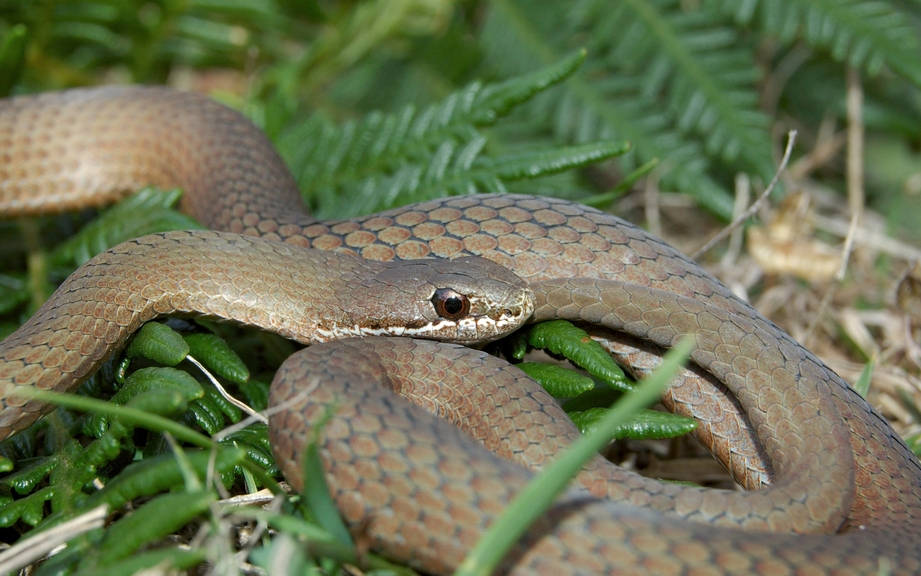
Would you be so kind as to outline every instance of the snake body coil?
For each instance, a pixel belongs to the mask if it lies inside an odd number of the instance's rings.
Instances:
[[[202,97],[158,88],[103,88],[12,99],[0,103],[0,212],[12,216],[105,202],[142,185],[179,186],[184,189],[183,208],[211,228],[260,237],[263,241],[216,233],[180,233],[164,237],[189,249],[183,271],[177,260],[150,274],[208,279],[218,268],[211,259],[192,257],[211,238],[235,245],[253,268],[250,275],[265,277],[265,295],[246,285],[217,311],[196,301],[221,301],[215,282],[200,282],[170,311],[225,315],[306,341],[327,340],[303,334],[303,321],[321,322],[329,304],[322,289],[310,305],[290,295],[295,291],[294,279],[269,270],[242,245],[252,243],[281,255],[285,243],[335,252],[349,252],[371,260],[409,261],[475,255],[494,261],[526,280],[536,299],[533,319],[568,318],[599,327],[607,346],[641,372],[656,362],[656,352],[685,333],[697,333],[699,371],[688,371],[663,401],[702,422],[697,434],[743,485],[761,490],[737,494],[666,485],[594,462],[580,480],[595,497],[616,497],[615,505],[577,491],[565,497],[527,537],[505,568],[525,572],[748,574],[859,573],[921,574],[921,466],[884,420],[835,374],[716,280],[656,238],[615,217],[561,200],[519,196],[466,196],[414,205],[349,221],[317,222],[296,208],[300,203],[294,181],[265,138],[240,115]],[[517,371],[465,348],[406,340],[367,339],[312,346],[287,361],[273,385],[272,403],[287,406],[271,420],[273,451],[289,479],[298,488],[303,481],[298,462],[310,417],[328,401],[339,410],[325,433],[324,462],[338,505],[352,528],[369,537],[376,548],[428,571],[448,572],[530,473],[518,465],[485,452],[445,423],[380,395],[389,394],[377,381],[447,416],[504,456],[538,467],[575,434],[552,402],[522,379]],[[87,312],[84,323],[47,325],[61,316],[43,309],[0,347],[1,423],[15,430],[32,417],[9,395],[11,384],[65,389],[94,367],[140,320],[124,320],[137,307],[137,295],[156,301],[157,282],[114,288],[90,268],[75,272],[80,291],[60,290],[50,302]],[[538,445],[519,432],[523,417],[543,426],[545,441]],[[285,304],[270,311],[249,312],[263,296],[271,301],[280,293]],[[494,310],[528,314],[529,305],[507,301]],[[368,323],[360,309],[339,325]],[[309,274],[326,277],[340,274],[333,265]],[[114,249],[134,257],[131,243]],[[185,284],[168,288],[186,295]]]

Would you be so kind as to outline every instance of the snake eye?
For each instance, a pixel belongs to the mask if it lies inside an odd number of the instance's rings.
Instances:
[[[467,297],[451,289],[445,288],[437,289],[431,299],[436,312],[439,316],[449,320],[458,320],[467,314],[470,309],[470,303]]]

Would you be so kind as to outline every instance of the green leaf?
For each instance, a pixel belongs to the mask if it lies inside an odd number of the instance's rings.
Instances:
[[[546,349],[555,354],[562,355],[594,376],[616,389],[625,391],[630,389],[627,378],[608,353],[599,343],[595,341],[582,329],[565,320],[554,320],[537,324],[531,327],[528,334],[529,344],[536,348]]]
[[[530,100],[548,88],[558,84],[571,76],[582,65],[585,60],[587,52],[584,48],[580,49],[554,63],[534,72],[525,74],[502,82],[485,87],[479,94],[473,109],[477,111],[474,122],[478,125],[490,125],[500,117],[505,115],[515,107]]]
[[[242,417],[241,409],[234,405],[213,386],[205,386],[204,395],[193,403],[190,407],[190,414],[195,423],[209,434],[214,435],[226,426],[228,422],[233,423],[239,422]]]
[[[192,430],[173,421],[134,406],[120,406],[111,402],[80,396],[49,391],[36,388],[17,390],[18,394],[29,399],[75,410],[102,414],[117,418],[126,425],[141,426],[150,430],[167,432],[182,441],[198,446],[210,448],[213,444],[211,440]],[[182,400],[182,395],[175,391],[151,390],[134,398],[133,403],[148,396],[165,395]],[[155,402],[144,404],[143,409],[155,408],[162,403],[164,399],[160,398]]]
[[[629,144],[621,141],[602,141],[567,147],[557,147],[547,150],[541,150],[482,160],[474,167],[474,175],[477,169],[486,168],[503,181],[512,181],[539,177],[581,167],[624,154],[630,149]]]
[[[207,555],[205,549],[191,549],[176,546],[138,553],[125,560],[115,562],[104,568],[95,567],[77,572],[80,576],[120,576],[130,574],[153,573],[171,573],[192,568],[206,561]]]
[[[102,504],[108,505],[111,510],[120,510],[131,501],[169,490],[182,483],[183,477],[178,463],[172,454],[165,454],[134,463],[124,469],[101,490],[93,494],[81,508],[90,509]],[[221,475],[226,475],[236,466],[244,462],[247,456],[243,450],[230,447],[224,447],[213,453],[209,450],[188,451],[186,454],[189,464],[199,478],[205,479],[211,471]]]
[[[653,158],[642,165],[637,167],[631,173],[626,175],[614,188],[607,192],[595,195],[582,199],[580,203],[597,208],[602,209],[627,193],[634,187],[641,178],[647,176],[659,163],[658,158]]]
[[[238,386],[239,391],[242,393],[244,402],[249,406],[258,411],[266,409],[268,404],[269,383],[256,379],[251,379],[245,383]]]
[[[212,436],[224,428],[224,419],[219,408],[213,402],[207,401],[198,401],[188,407],[188,414],[192,422],[210,436]]]
[[[744,44],[733,29],[712,20],[706,12],[698,10],[680,10],[678,0],[624,0],[618,15],[606,14],[607,24],[630,30],[631,34],[611,37],[605,57],[629,58],[629,67],[643,75],[647,83],[642,92],[650,95],[666,90],[665,98],[680,131],[700,134],[708,152],[727,161],[741,160],[743,166],[768,181],[773,173],[768,117],[759,110],[756,83],[761,79],[752,51],[738,49]],[[605,11],[590,10],[583,24],[591,25],[591,18]],[[637,32],[643,41],[635,42]]]
[[[694,68],[694,74],[679,70],[670,75],[665,46],[655,43],[667,38],[682,38],[674,23],[663,18],[680,19],[688,14],[674,1],[665,2],[671,10],[655,8],[664,2],[621,2],[614,4],[587,0],[576,4],[543,2],[536,4],[511,0],[495,0],[486,14],[480,37],[488,61],[504,74],[515,74],[549,64],[576,42],[588,46],[588,57],[579,74],[566,81],[559,89],[545,93],[528,106],[530,139],[549,129],[558,137],[577,144],[600,139],[618,139],[629,141],[635,150],[618,162],[625,173],[656,158],[662,160],[657,172],[662,186],[687,193],[721,217],[730,219],[734,200],[725,185],[713,179],[711,162],[724,163],[742,153],[765,170],[770,167],[770,136],[763,116],[758,108],[752,73],[757,67],[746,68],[740,61],[754,62],[751,48],[718,42],[712,58],[722,66],[717,70]],[[696,94],[708,93],[728,85],[726,93],[719,95],[717,114],[694,116],[692,112],[715,105]],[[695,53],[708,49],[706,41],[682,46]],[[672,46],[668,53],[681,56],[682,45]],[[754,150],[746,150],[739,143],[756,142]],[[693,99],[693,108],[682,107],[681,102]],[[683,129],[679,124],[679,113],[687,117]],[[641,19],[651,9],[656,17]],[[697,81],[680,83],[682,77]],[[757,150],[767,150],[763,158]]]
[[[183,336],[189,347],[189,353],[203,364],[218,377],[240,385],[245,384],[249,378],[249,369],[243,361],[230,347],[224,339],[213,334],[203,333],[190,333]]]
[[[139,395],[149,392],[167,392],[171,391],[179,394],[182,399],[187,402],[200,398],[205,394],[201,385],[185,371],[167,367],[146,367],[131,373],[127,378],[126,385],[111,400],[118,404],[127,404]]]
[[[200,399],[199,402],[207,401],[220,412],[222,418],[231,423],[235,423],[240,421],[242,417],[242,412],[240,408],[235,405],[215,387],[211,386],[204,387],[205,394],[204,398]]]
[[[664,439],[678,437],[693,431],[697,426],[696,420],[684,416],[653,410],[642,410],[634,414],[630,420],[612,429],[612,439]],[[609,409],[598,407],[576,412],[568,413],[578,428],[584,433],[588,433],[595,428]]]
[[[6,527],[14,525],[16,522],[21,521],[30,526],[37,526],[44,516],[46,503],[52,499],[54,492],[51,487],[45,487],[31,494],[8,503],[0,509],[0,526]]]
[[[78,266],[97,254],[106,250],[120,243],[146,234],[171,230],[182,230],[202,228],[199,224],[189,217],[169,208],[182,196],[179,190],[161,190],[153,188],[146,188],[101,213],[96,219],[82,228],[79,232],[57,247],[50,255],[50,260],[55,266],[64,267]]]
[[[555,398],[572,398],[594,388],[595,384],[593,379],[577,372],[557,365],[533,362],[523,362],[515,365],[537,382]]]
[[[865,398],[869,390],[871,384],[873,371],[875,366],[874,360],[866,363],[858,379],[854,384],[854,388],[861,397]]]
[[[90,556],[90,562],[102,567],[110,565],[129,556],[148,543],[157,541],[167,536],[206,512],[216,500],[215,495],[209,491],[169,494],[160,496],[148,502],[106,529],[106,534],[98,548],[98,553]]]
[[[511,358],[518,360],[522,360],[525,356],[528,350],[528,337],[527,330],[518,330],[501,341],[505,347],[505,353]]]
[[[238,446],[245,450],[248,461],[260,467],[269,474],[274,476],[278,474],[279,470],[275,462],[274,457],[268,437],[268,430],[267,425],[257,423],[236,431],[221,440],[221,445]]]
[[[20,23],[8,28],[0,43],[0,96],[6,96],[10,94],[11,89],[19,79],[26,61],[26,51],[28,35],[26,27]]]
[[[84,488],[100,475],[98,471],[121,455],[123,448],[123,440],[131,432],[118,424],[111,426],[108,433],[84,447],[81,443],[71,439],[57,452],[60,464],[50,474],[50,483],[56,494],[52,500],[52,516],[71,514],[78,507],[76,503],[82,498]]]
[[[748,0],[743,5],[735,0],[707,0],[704,4],[710,9],[731,15],[738,23],[754,24],[775,35],[787,47],[800,39],[815,48],[828,51],[834,59],[862,69],[872,75],[878,73],[883,64],[921,88],[921,61],[917,58],[921,50],[916,26],[907,10],[895,2],[875,0]]]
[[[6,476],[0,481],[0,485],[9,487],[19,494],[25,494],[33,491],[38,484],[46,479],[48,475],[59,463],[57,458],[52,456],[39,459],[25,468]]]
[[[87,480],[91,479],[95,472],[95,463],[88,463],[84,466],[82,455],[82,446],[73,439],[69,438],[60,443],[58,450],[58,465],[50,472],[49,483],[53,490],[53,496],[50,502],[52,513],[66,513],[72,510],[74,500],[80,493],[82,486],[86,480],[81,480],[83,470],[88,472]]]
[[[584,51],[578,51],[550,63],[544,68],[534,67],[522,75],[497,84],[485,85],[475,82],[453,92],[437,103],[420,110],[411,105],[391,114],[372,112],[359,119],[337,126],[319,115],[286,128],[279,138],[279,149],[289,165],[298,167],[297,180],[320,218],[365,214],[411,201],[429,199],[449,193],[504,190],[505,182],[551,174],[601,160],[626,151],[622,142],[602,141],[566,149],[554,149],[486,158],[487,139],[479,130],[572,74],[584,58]]]
[[[189,353],[190,348],[181,334],[177,332],[165,324],[157,322],[147,322],[136,333],[125,350],[125,355],[130,358],[142,357],[167,366],[175,366],[184,360]]]

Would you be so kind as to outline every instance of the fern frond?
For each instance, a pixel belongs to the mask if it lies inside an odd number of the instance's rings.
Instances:
[[[390,175],[380,174],[339,189],[337,202],[324,204],[317,212],[317,216],[323,218],[335,217],[339,218],[376,212],[401,203],[421,201],[441,196],[480,193],[505,193],[509,182],[535,178],[585,166],[626,152],[630,147],[619,141],[603,141],[568,147],[556,147],[493,157],[479,154],[486,140],[480,137],[462,146],[446,140],[426,161],[406,164]]]
[[[536,95],[553,86],[562,82],[574,74],[583,63],[586,57],[586,51],[583,47],[575,52],[539,70],[488,86],[481,93],[481,97],[477,107],[481,112],[478,125],[487,125],[493,123],[496,119],[509,113],[512,108],[529,100]]]
[[[538,8],[521,6],[513,0],[502,0],[491,3],[480,41],[504,74],[518,73],[523,69],[544,65],[566,49],[569,36],[583,40],[582,24],[594,20],[589,56],[581,72],[556,90],[540,97],[528,116],[541,128],[546,126],[558,135],[575,142],[615,138],[630,141],[635,151],[623,159],[625,172],[655,158],[661,159],[661,179],[664,185],[687,192],[717,214],[727,217],[731,213],[732,201],[728,190],[708,176],[712,166],[705,149],[692,130],[682,131],[670,107],[659,99],[642,65],[635,67],[622,59],[608,37],[620,36],[624,44],[637,36],[620,27],[618,18],[630,18],[622,3],[602,11],[602,4],[580,3],[577,10],[568,11],[569,6],[544,3]],[[764,144],[752,146],[762,150],[769,162],[768,134],[762,127],[758,129],[759,120],[741,142],[756,142],[760,136]],[[720,129],[711,147],[727,149],[726,144],[738,145],[739,138],[727,139],[722,134],[738,134],[737,130]],[[757,116],[757,111],[732,108],[737,117]],[[689,121],[687,125],[696,128],[713,126],[703,117],[695,123]],[[728,103],[717,110],[730,108]]]
[[[884,66],[921,87],[921,44],[918,39],[918,33],[907,15],[892,2],[881,0],[759,0],[706,0],[705,6],[732,17],[739,23],[755,23],[787,44],[800,37],[811,46],[826,50],[837,60],[862,69],[871,74],[876,73]]]
[[[614,33],[592,35],[599,39],[593,46],[607,61],[608,70],[621,70],[640,75],[640,94],[649,99],[663,98],[678,128],[683,132],[693,132],[703,140],[708,153],[730,162],[741,161],[741,167],[765,177],[771,174],[771,151],[767,117],[758,108],[758,98],[755,86],[760,76],[751,48],[744,45],[733,28],[714,23],[710,15],[702,11],[682,11],[679,0],[625,0],[614,6],[591,0],[577,25],[588,34],[599,25]]]
[[[93,256],[123,241],[146,234],[171,230],[200,228],[201,226],[191,218],[172,209],[181,195],[181,190],[163,190],[152,188],[146,188],[106,210],[69,239],[56,247],[50,255],[50,260],[53,265],[69,271],[88,260]]]
[[[391,207],[399,202],[415,201],[446,193],[467,193],[479,191],[502,192],[505,182],[550,174],[623,153],[622,143],[606,142],[525,154],[522,158],[509,156],[482,161],[488,139],[478,129],[491,125],[517,106],[570,76],[585,57],[584,51],[578,51],[546,67],[503,82],[489,85],[474,83],[421,110],[408,106],[393,114],[373,113],[339,126],[319,116],[294,126],[279,135],[278,145],[289,166],[294,166],[305,197],[320,217],[355,215]]]

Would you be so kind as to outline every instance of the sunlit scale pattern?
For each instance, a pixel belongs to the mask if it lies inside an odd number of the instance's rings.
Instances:
[[[270,237],[320,249],[352,252],[370,259],[381,260],[441,257],[452,258],[470,253],[501,263],[528,280],[565,277],[605,277],[660,288],[692,297],[708,298],[719,304],[748,314],[752,311],[692,262],[637,227],[610,215],[562,200],[509,195],[464,197],[440,199],[348,221],[286,225],[247,229],[238,221],[219,223],[228,229],[255,234],[271,228]],[[665,405],[679,413],[697,418],[700,422],[696,435],[705,442],[742,485],[759,489],[771,476],[762,463],[764,458],[744,417],[725,390],[689,371],[664,399]],[[616,339],[606,338],[610,347],[640,377],[659,364],[659,356],[631,345],[621,346]]]
[[[523,410],[538,415],[539,427],[570,438],[579,433],[561,424],[555,401],[511,367],[475,350],[428,342],[389,338],[376,346],[352,341],[311,347],[287,360],[273,382],[271,402],[286,409],[271,415],[270,432],[274,450],[291,458],[281,458],[284,473],[297,490],[303,488],[303,465],[300,458],[313,433],[303,422],[325,418],[334,407],[321,439],[321,454],[331,474],[330,491],[357,539],[426,571],[450,574],[479,536],[530,478],[532,473],[490,453],[472,438],[490,445],[495,452],[514,459],[532,458],[532,465],[552,458],[552,449],[520,430],[520,419],[513,416]],[[832,538],[820,535],[759,534],[678,521],[621,503],[599,500],[574,491],[562,499],[531,529],[503,567],[515,574],[654,574],[661,575],[758,574],[768,576],[808,574],[876,574],[882,565],[908,575],[921,568],[917,560],[903,557],[912,535],[893,533],[881,541],[858,531]],[[420,408],[391,396],[391,388]]]
[[[615,278],[626,283],[655,287],[694,298],[706,298],[715,304],[750,315],[753,311],[701,269],[672,248],[629,223],[602,212],[558,199],[508,195],[463,197],[440,199],[348,221],[279,227],[279,239],[325,249],[352,252],[368,258],[387,260],[398,258],[447,257],[476,254],[498,262],[530,281],[552,278],[583,277]],[[764,459],[743,413],[722,386],[706,381],[693,372],[688,372],[666,395],[664,403],[676,412],[697,418],[700,422],[696,435],[709,446],[742,485],[759,489],[771,476],[762,463]],[[603,342],[640,377],[659,364],[659,355],[653,351],[606,335]]]
[[[733,296],[692,262],[680,256],[672,248],[635,227],[604,213],[562,200],[511,196],[473,196],[442,199],[414,205],[355,220],[278,228],[279,237],[294,243],[306,240],[311,246],[327,250],[348,250],[373,260],[409,259],[429,257],[453,258],[467,254],[481,255],[508,267],[527,280],[568,277],[617,277],[622,281],[681,290],[684,294],[735,300]]]

